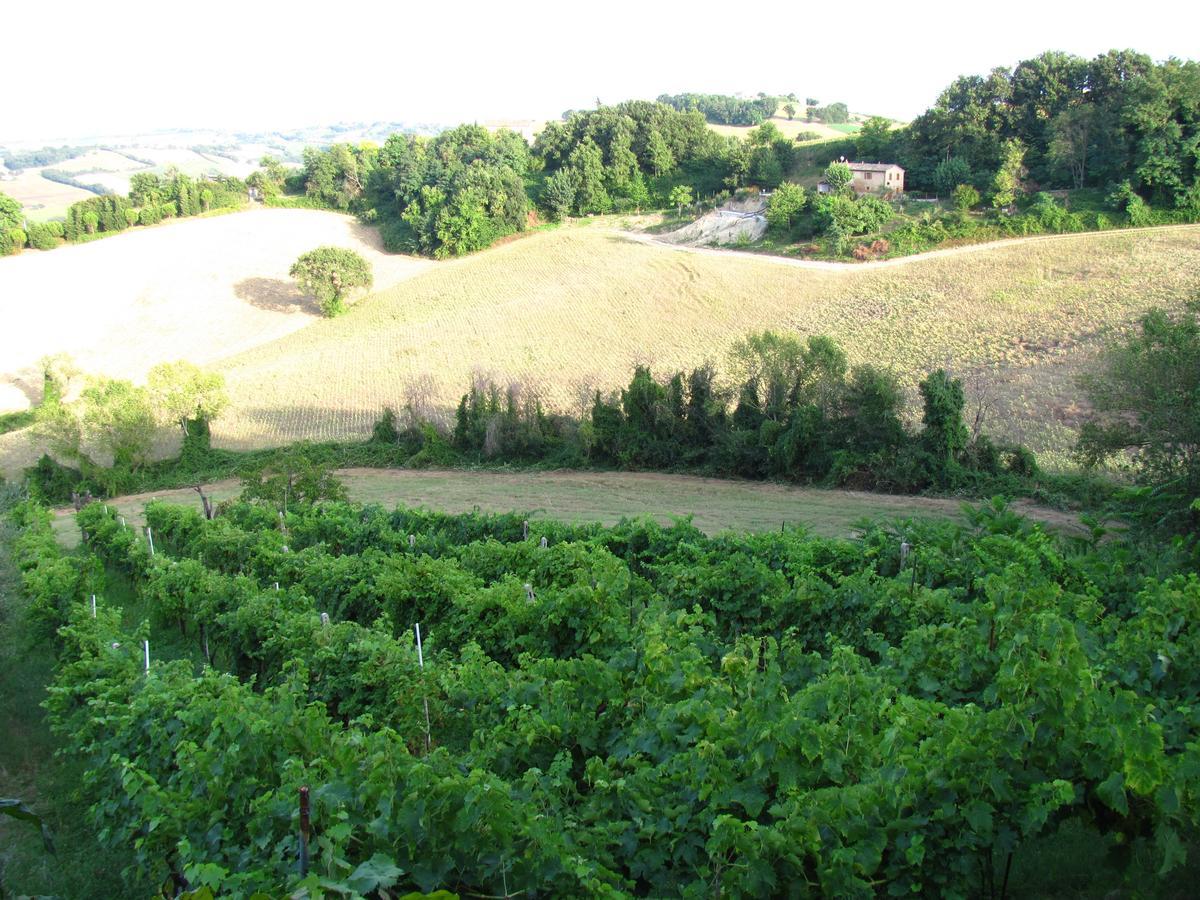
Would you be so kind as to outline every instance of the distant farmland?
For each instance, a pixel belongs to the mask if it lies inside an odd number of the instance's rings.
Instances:
[[[1108,332],[1123,327],[1151,305],[1176,306],[1200,289],[1200,226],[1147,232],[1079,235],[925,260],[889,269],[803,270],[763,258],[692,254],[639,244],[601,228],[570,228],[538,234],[475,256],[442,265],[363,301],[347,316],[308,327],[222,362],[235,403],[214,429],[217,445],[247,448],[309,439],[347,439],[365,436],[384,405],[402,406],[412,396],[450,410],[476,372],[535,388],[552,408],[578,409],[592,391],[625,385],[636,363],[650,364],[659,375],[708,360],[720,363],[731,342],[746,332],[766,328],[829,334],[840,340],[853,360],[894,366],[911,388],[926,370],[942,365],[967,378],[974,396],[986,395],[990,405],[988,429],[1027,443],[1052,460],[1072,443],[1080,411],[1074,377]]]

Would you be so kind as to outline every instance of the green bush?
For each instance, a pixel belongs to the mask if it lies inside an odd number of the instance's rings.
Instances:
[[[23,229],[15,227],[4,228],[0,227],[0,255],[6,255],[18,253],[25,246],[27,238],[26,232]]]
[[[55,248],[63,241],[63,225],[58,222],[48,222],[46,223],[30,223],[28,231],[28,239],[30,247],[40,250],[49,250]]]

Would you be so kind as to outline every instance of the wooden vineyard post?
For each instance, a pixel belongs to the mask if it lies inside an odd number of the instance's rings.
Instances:
[[[419,666],[421,670],[422,680],[422,695],[426,728],[425,735],[425,744],[426,754],[431,750],[431,726],[428,705],[427,693],[424,681],[424,673],[423,652],[420,628],[420,624],[416,622],[415,626],[416,642]]]

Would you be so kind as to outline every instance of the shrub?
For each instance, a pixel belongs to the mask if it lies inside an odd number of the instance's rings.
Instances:
[[[961,211],[966,211],[976,206],[980,203],[981,197],[978,190],[970,184],[959,184],[954,189],[952,194],[953,204],[955,209]]]
[[[63,228],[60,222],[49,222],[47,223],[33,223],[29,225],[28,236],[29,245],[33,248],[40,250],[49,250],[58,246],[63,236]]]
[[[83,483],[83,477],[79,470],[62,465],[47,454],[43,454],[34,466],[26,469],[25,473],[31,494],[36,498],[46,503],[59,504],[70,502],[73,491],[77,491]]]
[[[26,245],[27,235],[23,229],[15,227],[8,228],[0,228],[0,255],[4,255],[13,254],[18,252]]]

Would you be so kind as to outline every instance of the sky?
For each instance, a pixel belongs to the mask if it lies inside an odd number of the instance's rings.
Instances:
[[[260,131],[361,121],[455,122],[556,118],[563,110],[679,92],[795,94],[848,104],[853,111],[906,120],[924,111],[956,76],[988,71],[1054,49],[1089,57],[1111,48],[1134,48],[1156,59],[1200,57],[1200,2],[1153,0],[1130,3],[1011,0],[985,4],[913,0],[904,3],[692,2],[645,0],[450,2],[446,3],[216,0],[194,5],[136,0],[68,1],[54,5],[14,4],[0,18],[3,68],[11,73],[0,107],[0,145],[186,127]]]

